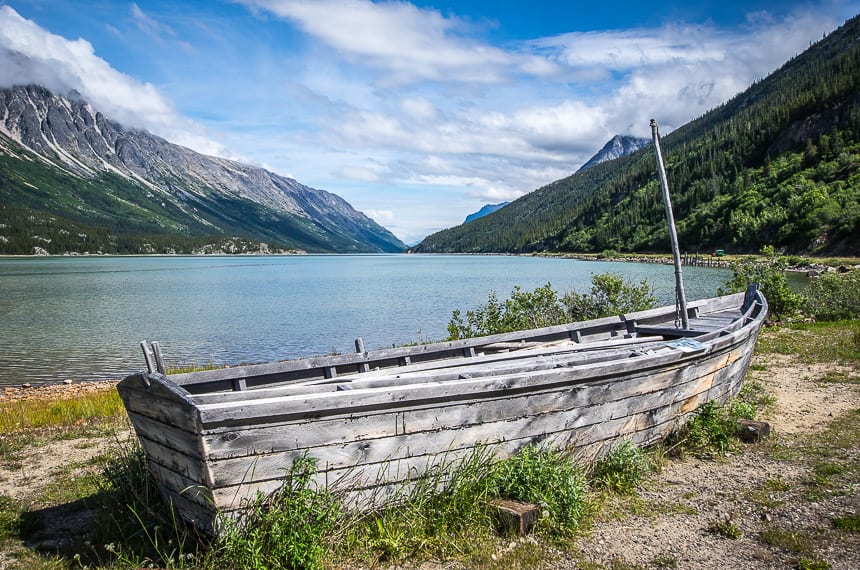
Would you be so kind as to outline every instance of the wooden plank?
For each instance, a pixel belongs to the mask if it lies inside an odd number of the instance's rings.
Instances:
[[[471,447],[427,456],[418,455],[374,464],[364,464],[319,472],[313,477],[316,484],[336,492],[347,489],[373,488],[383,484],[402,484],[441,464],[450,465],[473,454]],[[523,446],[536,443],[562,448],[570,445],[579,446],[593,445],[596,441],[601,448],[607,448],[604,440],[584,441],[581,428],[572,427],[555,433],[545,433],[538,437],[528,437],[501,442],[491,447],[496,457],[507,457],[519,451]],[[263,481],[247,481],[243,483],[214,489],[212,493],[217,503],[226,509],[258,494],[268,495],[281,487],[283,481],[279,477]],[[618,420],[615,425],[649,426],[630,435],[633,442],[653,441],[660,434],[668,433],[675,422],[670,421],[657,424],[638,417],[626,417]],[[704,402],[706,391],[695,397],[699,403]],[[667,415],[674,415],[671,410]]]
[[[202,485],[212,486],[213,482],[211,473],[205,460],[197,457],[191,457],[160,443],[141,436],[139,440],[148,460],[152,461]]]
[[[211,508],[213,499],[211,489],[168,468],[153,461],[148,462],[150,470],[161,489],[171,492],[199,505],[205,509]]]
[[[195,434],[201,430],[198,411],[195,405],[189,400],[175,398],[165,386],[153,379],[150,389],[140,389],[128,384],[123,386],[122,382],[116,386],[127,411],[151,418],[157,421],[180,428]]]
[[[664,307],[657,309],[637,312],[621,317],[612,317],[579,323],[572,323],[527,331],[520,331],[471,339],[372,351],[359,355],[343,355],[320,357],[190,373],[170,376],[172,380],[183,386],[206,383],[215,383],[238,376],[249,378],[263,376],[276,376],[293,372],[305,372],[311,375],[315,370],[319,377],[323,377],[322,370],[325,366],[335,366],[367,363],[371,367],[377,366],[376,362],[391,360],[394,364],[402,357],[410,356],[415,361],[431,359],[439,355],[469,348],[478,350],[482,346],[498,342],[542,340],[559,340],[572,337],[589,335],[608,337],[611,331],[624,326],[625,319],[645,322],[672,319],[674,315],[674,307]],[[725,297],[691,303],[691,307],[697,308],[703,313],[739,305],[743,296],[738,294]]]
[[[277,397],[251,401],[208,404],[198,406],[202,423],[209,429],[218,425],[240,425],[253,423],[270,418],[286,418],[290,416],[308,418],[348,411],[356,413],[387,407],[400,407],[414,405],[422,401],[466,399],[480,395],[487,397],[493,393],[517,390],[540,389],[556,384],[574,383],[616,377],[651,369],[655,370],[662,366],[686,363],[701,356],[669,351],[664,353],[634,355],[623,361],[604,362],[579,366],[474,379],[464,379],[458,382],[428,382],[424,384],[388,387],[384,390],[362,389],[329,393]]]
[[[217,531],[218,525],[218,518],[214,504],[204,505],[190,500],[182,494],[176,492],[170,489],[162,488],[160,490],[164,498],[168,504],[173,506],[173,511],[182,519],[193,525],[208,535],[212,535]]]
[[[567,366],[581,365],[616,360],[621,356],[627,357],[631,348],[642,351],[664,346],[661,342],[640,338],[622,339],[621,353],[617,349],[600,351],[595,346],[583,352],[578,350],[549,351],[512,358],[504,358],[508,353],[480,356],[463,361],[440,363],[423,363],[391,370],[377,371],[366,374],[338,376],[336,382],[316,382],[309,384],[303,383],[255,390],[240,394],[225,392],[195,395],[194,400],[197,405],[239,402],[269,398],[336,391],[339,384],[348,383],[354,388],[386,387],[392,385],[402,386],[410,384],[459,380],[464,373],[474,378],[505,374],[520,373]],[[606,347],[601,342],[598,347]]]
[[[604,422],[667,406],[677,401],[686,401],[692,396],[706,392],[710,389],[714,374],[710,372],[703,376],[667,390],[663,390],[611,402],[602,402],[591,405],[564,407],[563,394],[548,394],[541,398],[525,399],[518,417],[479,422],[467,426],[458,420],[452,421],[449,429],[394,434],[378,439],[363,439],[340,445],[304,447],[299,445],[292,451],[260,455],[253,458],[255,476],[260,479],[280,477],[293,461],[309,449],[321,462],[321,470],[344,468],[355,464],[376,463],[406,458],[414,454],[421,455],[434,454],[471,447],[480,442],[494,443],[577,429],[587,425]],[[210,467],[217,485],[236,484],[246,479],[251,461],[245,457],[211,462]],[[304,443],[303,435],[297,432],[296,437]],[[313,426],[304,426],[304,431],[313,431]],[[488,409],[487,415],[493,414],[496,410]],[[553,405],[552,399],[559,401],[559,405]],[[541,400],[536,406],[534,400]]]
[[[175,426],[169,423],[162,422],[134,412],[127,412],[137,434],[148,439],[192,457],[202,459],[207,456],[199,434],[193,433]]]
[[[351,438],[362,439],[446,429],[489,421],[512,419],[525,415],[541,413],[554,409],[566,410],[599,402],[611,402],[669,388],[707,373],[711,369],[708,361],[686,368],[676,367],[654,373],[645,371],[625,379],[617,379],[546,389],[530,393],[512,394],[502,393],[493,398],[486,398],[487,406],[482,406],[480,400],[458,404],[443,401],[430,406],[401,410],[382,411],[366,415],[346,415],[314,421],[314,429],[302,436],[308,447],[348,442]],[[281,424],[249,426],[245,429],[211,430],[202,436],[211,458],[296,449],[299,441],[297,434],[305,422],[301,420],[292,420]]]
[[[408,482],[429,467],[441,463],[450,463],[458,458],[467,457],[473,451],[465,449],[458,452],[447,452],[434,457],[414,457],[404,460],[355,468],[318,473],[315,478],[316,484],[336,490],[347,488],[353,489],[347,496],[361,497],[352,503],[357,507],[382,504],[408,491]],[[544,437],[540,441],[548,445],[562,447],[574,444],[584,453],[589,449],[592,458],[609,450],[612,442],[617,441],[619,432],[629,435],[629,439],[638,444],[652,443],[665,436],[679,425],[678,412],[690,405],[692,411],[707,400],[707,392],[702,392],[693,397],[693,401],[676,402],[665,408],[592,425],[587,429],[576,428]],[[249,482],[243,485],[216,489],[213,494],[222,505],[229,508],[229,503],[255,496],[257,492],[268,494],[279,488],[282,482],[277,479],[267,481]],[[492,447],[497,457],[507,457],[524,446],[535,442],[534,437],[521,440],[512,440]],[[398,483],[382,489],[377,485],[386,482]],[[355,489],[363,484],[369,486],[364,489]],[[372,501],[371,497],[380,497],[381,501]]]
[[[352,354],[309,358],[294,360],[172,375],[170,379],[182,386],[190,386],[201,383],[213,383],[230,379],[238,375],[249,378],[256,376],[274,376],[290,372],[320,370],[327,365],[337,366],[366,363],[373,367],[377,361],[392,360],[396,362],[401,357],[409,356],[416,360],[426,360],[428,356],[460,350],[473,349],[477,351],[483,346],[499,342],[507,342],[541,340],[545,341],[560,340],[570,337],[574,332],[583,336],[590,335],[596,338],[608,338],[611,331],[623,326],[624,322],[620,316],[542,328],[439,343],[370,351],[359,354]],[[667,315],[671,313],[672,308],[663,308],[631,314],[632,319],[639,315],[652,315],[655,319],[659,314]]]

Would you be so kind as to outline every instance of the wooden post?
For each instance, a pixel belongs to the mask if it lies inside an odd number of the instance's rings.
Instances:
[[[150,353],[145,340],[140,342],[141,347],[143,352],[148,372],[151,373],[155,371],[155,367],[153,363],[152,357]]]
[[[355,341],[356,352],[362,354],[366,353],[362,337],[357,337]],[[358,365],[359,372],[368,372],[370,369],[368,363],[365,362]]]
[[[656,152],[657,158],[658,169],[660,176],[664,202],[675,268],[676,294],[676,298],[680,308],[681,324],[683,329],[689,329],[689,321],[687,313],[687,308],[686,297],[684,289],[679,248],[677,234],[671,204],[668,183],[659,143],[659,139],[658,126],[656,120],[651,119],[652,134]]]
[[[166,366],[165,366],[159,343],[157,341],[153,341],[151,344],[153,352],[154,352],[157,371],[161,374],[166,374]]]

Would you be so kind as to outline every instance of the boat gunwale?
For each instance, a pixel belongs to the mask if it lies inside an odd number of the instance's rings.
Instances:
[[[490,398],[494,392],[530,391],[559,386],[601,382],[625,374],[618,369],[619,359],[608,359],[598,362],[569,367],[546,369],[448,381],[429,380],[421,383],[341,390],[304,394],[288,394],[251,400],[238,400],[195,405],[206,430],[229,426],[250,425],[264,418],[267,423],[277,423],[290,416],[318,417],[336,415],[340,407],[348,407],[351,414],[378,409],[392,409],[402,406],[429,405],[436,401],[449,401],[459,399]],[[670,365],[682,368],[687,362],[728,350],[741,343],[756,330],[755,323],[764,319],[766,307],[757,302],[737,319],[745,324],[735,330],[721,335],[719,329],[701,350],[690,352],[673,350],[642,354],[624,362],[638,370],[656,370]],[[547,382],[546,377],[558,376],[557,381]],[[751,319],[758,306],[761,314]],[[403,394],[412,394],[407,398],[396,399]],[[273,408],[278,410],[277,414],[270,413]]]
[[[164,375],[173,383],[189,392],[189,388],[208,383],[228,382],[241,378],[248,380],[256,378],[332,367],[367,364],[372,365],[376,362],[396,360],[411,357],[420,358],[424,361],[434,360],[433,355],[479,348],[502,342],[519,341],[556,337],[560,337],[578,332],[586,334],[610,333],[629,327],[633,323],[661,322],[676,312],[675,306],[662,306],[657,308],[583,321],[579,321],[546,327],[406,347],[400,347],[337,355],[325,355],[282,361],[237,366],[208,370]],[[745,293],[737,293],[729,295],[697,300],[688,304],[688,312],[696,312],[704,308],[737,306]]]

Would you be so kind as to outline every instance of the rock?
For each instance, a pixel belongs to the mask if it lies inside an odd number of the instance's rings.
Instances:
[[[739,429],[739,438],[746,443],[754,443],[762,440],[770,435],[771,428],[769,422],[765,422],[742,419],[737,421]]]

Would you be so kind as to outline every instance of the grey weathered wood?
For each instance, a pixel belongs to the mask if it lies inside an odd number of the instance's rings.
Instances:
[[[151,345],[155,358],[157,372],[161,374],[167,374],[167,372],[160,346],[159,342],[153,341]]]
[[[146,341],[141,341],[140,344],[144,357],[148,373],[152,373],[156,371],[149,349],[148,349]]]
[[[257,494],[276,491],[295,459],[307,453],[318,459],[315,483],[346,493],[345,499],[358,508],[368,508],[396,498],[429,469],[450,470],[454,462],[474,454],[476,446],[489,444],[492,457],[503,458],[532,443],[569,448],[585,459],[605,454],[621,437],[644,445],[665,436],[706,401],[723,402],[739,391],[768,305],[758,293],[741,312],[743,294],[691,303],[687,310],[701,348],[691,354],[643,333],[649,330],[672,329],[675,311],[662,309],[519,333],[418,346],[178,375],[143,373],[127,377],[117,386],[163,494],[174,502],[182,517],[210,532],[217,528],[219,516],[229,516]],[[243,379],[246,391],[231,392]]]

